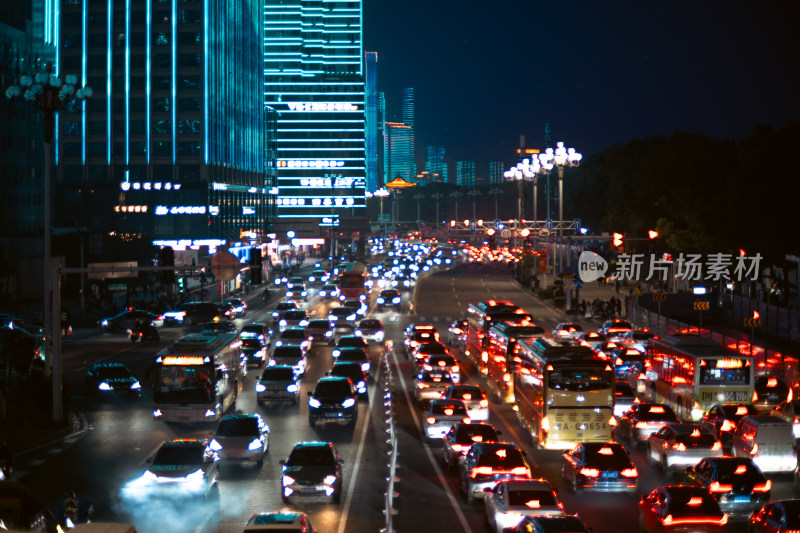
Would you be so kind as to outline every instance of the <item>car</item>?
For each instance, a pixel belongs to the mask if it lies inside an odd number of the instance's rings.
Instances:
[[[752,403],[759,412],[767,414],[776,406],[790,399],[791,390],[785,382],[779,378],[762,376],[755,379]]]
[[[769,415],[753,415],[743,417],[738,423],[731,439],[731,454],[735,457],[747,457],[752,459],[762,472],[769,473],[797,474],[798,462],[798,456],[797,443],[794,438],[793,431],[793,425],[783,419]]]
[[[658,466],[663,474],[669,479],[677,467],[693,466],[701,459],[705,457],[723,457],[723,449],[721,441],[717,440],[713,434],[696,423],[669,423],[649,436],[647,440],[647,456],[648,464]]]
[[[304,328],[308,326],[309,322],[308,316],[306,311],[301,309],[297,309],[295,310],[289,310],[283,313],[278,322],[279,331],[282,331],[288,328]]]
[[[467,423],[471,422],[467,414],[466,407],[462,401],[458,400],[447,400],[440,399],[430,401],[425,410],[422,417],[423,421],[423,432],[424,436],[427,440],[442,439],[453,425],[460,422]]]
[[[422,370],[432,370],[437,369],[446,370],[449,372],[454,383],[461,383],[461,374],[459,365],[453,356],[448,354],[432,354],[426,358],[422,364]]]
[[[149,465],[143,475],[125,486],[122,493],[129,498],[136,499],[143,496],[164,497],[178,499],[191,498],[218,499],[219,495],[218,481],[219,475],[219,456],[211,447],[210,441],[206,439],[177,438],[163,442],[152,458],[148,459]]]
[[[499,481],[494,487],[486,489],[484,499],[484,508],[486,520],[491,530],[497,533],[504,533],[504,529],[516,527],[522,520],[524,516],[531,515],[548,516],[564,514],[564,505],[558,495],[558,490],[553,488],[545,479],[516,480],[512,479]]]
[[[300,299],[304,301],[308,301],[308,292],[305,280],[301,277],[296,276],[289,278],[289,279],[286,285],[286,289],[285,295],[288,300],[296,300]]]
[[[633,348],[626,348],[618,346],[609,353],[611,363],[612,361],[616,380],[623,379],[626,375],[629,369],[636,365],[640,367],[644,366],[644,357],[643,353]]]
[[[334,325],[344,323],[354,324],[358,317],[358,315],[351,309],[341,306],[333,308],[329,311],[328,320]]]
[[[141,395],[141,383],[126,365],[118,362],[95,363],[89,368],[85,377],[85,391],[87,396],[94,397],[101,395],[120,396],[126,396],[138,399]]]
[[[622,341],[621,340],[622,345],[628,348],[632,348],[638,350],[643,353],[647,350],[650,345],[652,340],[656,339],[656,335],[647,329],[636,329],[634,330],[630,330],[622,333],[621,337]]]
[[[636,397],[631,387],[627,381],[618,381],[615,381],[614,394],[614,416],[617,418],[621,417],[636,401]]]
[[[310,347],[310,342],[304,328],[298,327],[290,327],[281,332],[274,345],[277,348],[283,346],[298,346],[302,349],[304,354],[307,352]]]
[[[290,310],[299,309],[298,305],[293,301],[286,301],[284,302],[279,302],[274,309],[270,314],[272,320],[273,326],[278,324],[283,313]]]
[[[401,293],[396,289],[385,289],[380,292],[375,301],[378,308],[391,307],[400,308],[402,301]]]
[[[458,346],[467,341],[468,321],[461,319],[452,322],[448,328],[449,337],[448,342],[451,346]]]
[[[256,337],[248,337],[246,338],[240,338],[241,345],[240,349],[242,358],[248,367],[261,368],[268,359],[268,346]]]
[[[465,455],[460,458],[458,463],[459,481],[459,490],[467,504],[473,503],[475,499],[484,498],[484,488],[493,488],[498,481],[505,479],[531,479],[531,470],[524,458],[522,450],[514,443],[508,442],[481,442],[473,444]]]
[[[321,299],[329,299],[338,300],[339,293],[339,289],[335,284],[331,283],[324,283],[320,289],[318,294]]]
[[[422,405],[431,400],[440,399],[448,387],[455,384],[449,372],[444,370],[425,370],[417,374],[414,384],[414,399],[417,404]]]
[[[240,298],[227,298],[223,302],[231,306],[232,316],[234,318],[241,318],[245,316],[247,309],[247,305],[246,301]]]
[[[194,325],[206,322],[212,322],[222,320],[226,318],[224,312],[219,305],[208,302],[194,302],[186,302],[171,310],[166,311],[163,315],[167,325]]]
[[[478,442],[496,442],[501,432],[496,430],[492,425],[486,422],[480,422],[472,421],[468,423],[462,422],[454,424],[442,438],[442,460],[446,468],[450,470],[457,466],[459,458],[465,455],[473,443]]]
[[[275,346],[268,362],[268,366],[272,366],[287,365],[292,367],[296,377],[305,376],[307,363],[305,350],[301,347],[296,345],[285,345],[283,346]]]
[[[354,427],[357,421],[358,413],[357,404],[358,394],[353,383],[349,378],[337,376],[328,376],[320,378],[313,391],[308,391],[309,419],[309,425],[313,428],[320,424],[334,423]]]
[[[572,322],[563,322],[557,324],[552,331],[552,335],[558,338],[575,339],[583,332],[583,328],[580,324]]]
[[[796,499],[786,499],[782,500],[774,500],[765,505],[759,510],[753,513],[749,520],[749,531],[753,533],[789,533],[800,530],[800,500]]]
[[[473,421],[480,420],[488,420],[489,416],[488,400],[485,393],[476,385],[456,384],[449,386],[442,395],[442,399],[453,400],[460,400],[466,405],[468,417]]]
[[[614,342],[610,341],[601,341],[593,343],[589,346],[595,353],[598,358],[608,361],[611,361],[612,355],[615,350],[618,349],[618,345]]]
[[[335,359],[335,362],[351,362],[358,363],[362,370],[364,379],[368,378],[371,365],[366,351],[355,347],[346,347],[340,349],[339,353]]]
[[[365,339],[365,340],[380,343],[384,342],[385,334],[383,326],[380,320],[376,319],[362,319],[359,323],[355,332],[355,334]]]
[[[327,282],[330,277],[329,273],[325,270],[319,269],[314,269],[308,277],[308,284],[310,285],[321,286]]]
[[[240,339],[252,338],[256,338],[264,344],[264,345],[269,347],[271,344],[273,332],[265,323],[259,322],[254,323],[249,323],[244,325],[239,332]]]
[[[412,350],[420,345],[420,344],[432,342],[439,342],[439,334],[435,327],[431,325],[413,325],[408,327],[405,332],[404,344],[407,350]]]
[[[336,323],[332,323],[331,326],[333,332],[331,345],[334,346],[338,342],[341,337],[346,336],[355,335],[356,326],[352,323],[344,323],[338,322]]]
[[[753,405],[745,403],[725,403],[723,404],[716,404],[711,407],[699,422],[702,426],[710,431],[723,443],[723,447],[729,447],[731,437],[741,417],[754,415],[759,413]]]
[[[209,447],[216,452],[222,462],[254,462],[259,467],[263,465],[265,455],[269,453],[269,445],[270,429],[259,414],[234,414],[223,416],[219,422],[213,438],[210,442]]]
[[[284,503],[289,503],[293,498],[323,497],[334,503],[340,503],[343,483],[342,468],[343,461],[333,444],[329,442],[311,441],[298,443],[294,446],[287,459],[280,461],[281,467],[281,498]]]
[[[148,311],[129,308],[114,316],[102,319],[98,322],[98,326],[105,331],[117,333],[122,332],[126,332],[135,326],[137,321],[142,322],[146,321],[152,322],[155,327],[163,327],[165,319],[163,315],[158,315]]]
[[[362,317],[365,316],[368,310],[368,306],[362,301],[358,299],[349,299],[342,302],[341,306],[350,309],[355,312],[358,317]]]
[[[581,345],[590,347],[594,344],[608,340],[604,335],[595,331],[585,331],[576,336],[575,340]]]
[[[234,322],[227,320],[223,320],[215,322],[207,322],[199,324],[192,329],[202,334],[216,335],[229,334],[233,333],[238,335],[239,331],[238,327]]]
[[[620,319],[614,319],[604,322],[597,332],[605,336],[607,340],[616,342],[617,341],[622,342],[622,334],[627,331],[630,331],[634,329],[631,323]]]
[[[369,354],[369,345],[367,341],[360,336],[354,335],[344,335],[338,339],[334,348],[331,353],[332,357],[336,359],[343,348],[359,348],[365,351],[366,354]]]
[[[774,408],[772,410],[770,414],[791,423],[793,427],[793,432],[795,439],[800,439],[800,400],[793,400],[791,399],[781,403]]]
[[[310,520],[306,514],[301,512],[294,512],[286,510],[275,512],[262,512],[252,515],[245,525],[244,529],[244,533],[268,532],[277,533],[317,533]]]
[[[568,515],[557,515],[545,516],[533,515],[523,516],[521,522],[514,528],[505,529],[510,533],[591,533],[592,529],[588,527],[578,515]]]
[[[258,404],[277,402],[288,403],[295,406],[299,401],[300,387],[299,378],[292,365],[280,364],[275,364],[264,369],[260,377],[256,379],[255,390]]]
[[[607,492],[624,492],[635,495],[638,484],[638,471],[624,446],[615,442],[600,443],[592,442],[578,443],[573,449],[562,452],[562,475],[567,485],[573,493],[579,494],[584,491]]]
[[[727,533],[728,515],[722,511],[714,496],[705,488],[680,485],[669,485],[656,488],[639,501],[639,530],[644,533],[661,533],[690,531],[698,533]]]
[[[0,522],[2,530],[11,532],[30,531],[38,531],[54,533],[63,531],[60,521],[32,492],[19,482],[10,480],[0,480]]]
[[[732,518],[741,518],[746,519],[771,500],[771,483],[750,458],[717,457],[701,459],[696,465],[685,468],[683,484],[700,487],[707,489],[714,495],[722,510]]]
[[[327,375],[336,376],[349,378],[355,387],[360,398],[366,399],[368,396],[367,384],[362,367],[361,363],[353,361],[336,361]]]
[[[228,302],[223,301],[219,302],[213,302],[218,307],[222,314],[218,320],[230,320],[236,318],[235,305]]]
[[[678,419],[671,407],[665,404],[649,403],[636,403],[619,418],[617,427],[615,431],[615,440],[625,439],[631,444],[645,443],[651,434],[659,430],[668,423],[679,423]]]
[[[331,344],[333,341],[333,330],[329,321],[324,318],[314,318],[309,319],[308,324],[305,328],[306,335],[309,338],[312,345],[319,344]]]
[[[450,355],[449,351],[446,346],[445,346],[439,342],[428,342],[426,343],[417,345],[417,346],[409,351],[409,356],[412,360],[416,368],[421,369],[429,357],[436,355]]]

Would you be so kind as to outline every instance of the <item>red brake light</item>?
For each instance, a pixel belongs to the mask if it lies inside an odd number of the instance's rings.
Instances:
[[[598,469],[594,468],[590,468],[582,467],[579,473],[587,477],[596,477],[600,475],[600,471]]]
[[[754,443],[753,447],[750,452],[751,455],[755,455],[759,452],[758,451],[759,448],[757,443]]]
[[[758,492],[762,493],[769,492],[771,488],[771,480],[767,480],[766,482],[762,484],[758,484],[753,487],[753,492]]]
[[[640,422],[636,422],[635,426],[636,428],[641,429],[647,428],[647,423],[643,421],[638,421]]]
[[[709,491],[713,493],[726,493],[730,492],[733,488],[731,484],[720,484],[717,480],[709,485]]]
[[[470,474],[471,477],[474,478],[478,475],[491,475],[493,472],[493,468],[485,466],[481,466],[479,467],[475,467],[471,469]]]
[[[624,469],[620,472],[622,476],[627,477],[636,477],[638,476],[638,472],[636,468],[635,467],[631,467],[631,468]]]
[[[685,445],[682,443],[677,443],[673,444],[672,448],[678,451],[685,451],[686,449]]]
[[[434,424],[436,421],[435,417],[429,417],[428,416],[427,421],[429,424]]]
[[[712,447],[711,448],[712,451],[717,451],[722,450],[722,445],[721,441],[716,441]]]
[[[530,477],[530,472],[528,468],[523,466],[519,466],[521,467],[516,467],[511,470],[511,474],[518,476],[525,476]]]
[[[479,405],[483,408],[488,407],[488,400],[484,399],[481,399]]]

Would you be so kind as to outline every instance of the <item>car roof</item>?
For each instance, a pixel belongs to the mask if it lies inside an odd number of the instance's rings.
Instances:
[[[204,446],[207,444],[207,440],[201,439],[184,439],[180,438],[178,439],[174,439],[163,442],[161,446],[164,447],[193,447]]]
[[[264,512],[253,515],[247,522],[247,526],[274,526],[298,525],[303,516],[303,513],[286,511],[282,511],[278,512]]]
[[[529,480],[523,479],[516,480],[514,479],[504,481],[509,490],[534,490],[538,489],[551,490],[554,488],[544,479],[533,479]]]

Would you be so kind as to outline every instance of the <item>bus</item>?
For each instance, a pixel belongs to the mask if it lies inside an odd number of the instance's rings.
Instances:
[[[670,405],[682,421],[699,421],[713,404],[724,403],[746,403],[751,401],[754,393],[755,369],[752,357],[724,347],[709,338],[690,334],[675,334],[651,341],[645,353],[644,372],[636,376],[636,390],[653,401]]]
[[[242,390],[247,363],[241,356],[241,342],[237,334],[194,333],[182,337],[157,354],[153,371],[154,385],[154,419],[170,422],[205,422],[218,421],[225,411],[235,406],[238,395]]]
[[[488,351],[487,372],[488,380],[495,390],[500,400],[505,403],[513,403],[514,399],[512,381],[514,368],[521,358],[517,355],[518,347],[518,341],[524,338],[533,338],[545,335],[546,331],[541,327],[527,321],[513,320],[496,323],[490,328],[487,334],[488,340],[487,353]]]
[[[488,332],[493,324],[507,320],[525,320],[532,322],[532,317],[515,304],[509,301],[489,300],[488,301],[469,304],[467,311],[467,338],[465,354],[483,374],[487,374],[488,352]]]
[[[351,299],[366,300],[368,292],[366,284],[368,277],[368,273],[366,265],[358,261],[353,261],[347,265],[345,269],[339,273],[337,280],[337,284],[339,288],[339,300],[343,301]]]
[[[519,340],[517,354],[520,359],[513,376],[514,408],[522,428],[530,434],[533,446],[549,449],[568,449],[578,442],[609,442],[612,437],[612,430],[616,423],[613,413],[614,391],[614,373],[610,364],[595,357],[594,352],[586,347],[560,341],[549,334],[540,337]]]

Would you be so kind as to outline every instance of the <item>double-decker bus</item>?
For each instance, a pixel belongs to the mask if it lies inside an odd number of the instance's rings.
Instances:
[[[500,400],[506,403],[513,403],[514,399],[513,392],[513,378],[515,366],[521,360],[517,354],[519,340],[528,339],[544,336],[547,332],[543,328],[525,320],[508,320],[492,325],[487,334],[488,342],[487,378],[495,390]]]
[[[712,405],[719,403],[749,403],[753,397],[755,380],[755,368],[752,357],[724,347],[709,338],[688,334],[666,335],[658,340],[652,340],[645,354],[644,372],[638,375],[637,389],[653,401],[670,405],[682,421],[699,421]]]
[[[202,422],[219,420],[225,411],[234,406],[239,393],[242,389],[246,369],[245,362],[241,356],[241,342],[236,334],[216,334],[197,333],[184,336],[157,354],[153,371],[154,385],[154,406],[153,415],[155,419],[171,422]]]
[[[489,300],[488,301],[469,304],[467,311],[467,338],[465,354],[485,375],[487,371],[488,355],[487,349],[489,342],[487,334],[492,325],[507,320],[527,320],[532,322],[532,317],[521,308],[509,301]]]
[[[616,424],[613,414],[614,390],[614,373],[609,363],[596,358],[592,349],[572,343],[564,343],[549,334],[541,337],[518,340],[517,354],[520,360],[517,364],[513,381],[514,407],[522,427],[530,434],[534,447],[553,449],[571,448],[576,442],[608,442],[612,436],[612,429]]]

